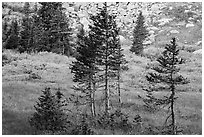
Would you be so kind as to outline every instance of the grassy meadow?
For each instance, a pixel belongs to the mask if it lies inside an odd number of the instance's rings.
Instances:
[[[29,126],[28,119],[34,111],[34,105],[45,87],[51,87],[52,91],[56,91],[59,87],[63,94],[67,97],[74,92],[72,88],[73,83],[72,80],[72,76],[69,67],[74,58],[47,52],[34,53],[30,54],[24,53],[20,54],[14,51],[8,50],[3,50],[2,54],[3,59],[2,76],[2,130],[4,135],[18,135],[33,134],[34,130]],[[167,109],[162,107],[161,111],[151,112],[145,109],[143,101],[137,96],[139,95],[145,97],[145,91],[141,89],[149,83],[145,80],[145,76],[149,70],[150,72],[150,67],[155,62],[154,57],[159,55],[158,50],[154,50],[156,53],[148,49],[143,57],[137,56],[129,52],[130,44],[131,42],[127,40],[122,43],[126,59],[128,63],[129,70],[122,72],[122,81],[121,85],[123,89],[122,94],[122,111],[130,116],[129,119],[131,119],[137,114],[141,115],[142,119],[142,127],[144,128],[158,126],[162,126],[167,115],[166,116]],[[181,127],[183,130],[182,134],[202,134],[202,59],[202,55],[198,54],[194,54],[184,49],[180,51],[180,55],[186,60],[185,64],[181,66],[181,74],[189,79],[190,83],[189,84],[177,87],[177,96],[179,97],[176,102],[175,112],[176,114],[176,124]],[[136,130],[130,132],[105,130],[100,128],[92,127],[96,134],[147,134]],[[159,97],[169,92],[163,90],[155,92]],[[116,99],[112,97],[112,106],[116,105]],[[102,93],[98,92],[98,101]],[[70,109],[75,109],[72,105]],[[97,105],[101,105],[99,101]]]

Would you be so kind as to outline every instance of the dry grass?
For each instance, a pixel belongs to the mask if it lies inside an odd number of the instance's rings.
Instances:
[[[69,65],[73,59],[68,57],[51,53],[43,53],[28,55],[30,54],[21,54],[6,50],[4,53],[11,61],[11,62],[2,67],[3,86],[2,87],[3,96],[2,100],[3,120],[3,134],[33,134],[33,129],[29,126],[28,121],[29,116],[33,113],[34,109],[33,106],[37,100],[41,93],[41,90],[48,86],[55,90],[59,87],[67,98],[73,90],[71,88],[73,83],[71,78],[72,76],[69,69]],[[190,83],[186,86],[177,88],[179,89],[178,97],[176,108],[177,120],[177,124],[183,127],[184,131],[184,134],[201,134],[202,130],[201,115],[202,106],[201,91],[202,87],[201,80],[201,70],[202,66],[201,60],[201,56],[192,54],[182,50],[181,55],[182,56],[187,59],[186,63],[181,69],[183,75],[190,79]],[[151,60],[145,57],[140,57],[129,53],[129,46],[124,46],[124,52],[129,63],[129,70],[122,73],[123,82],[122,87],[126,90],[123,90],[122,95],[123,106],[122,109],[123,112],[129,114],[131,119],[137,114],[142,115],[144,127],[151,125],[162,125],[166,115],[166,110],[162,108],[162,111],[153,113],[146,110],[143,105],[143,101],[138,98],[138,95],[145,96],[145,92],[142,90],[142,86],[147,85],[144,75],[149,71],[147,65],[152,63]],[[102,129],[93,129],[98,134],[128,134],[121,131],[116,131],[114,132]],[[40,77],[38,78],[29,77],[34,73]],[[158,92],[159,97],[167,92]]]

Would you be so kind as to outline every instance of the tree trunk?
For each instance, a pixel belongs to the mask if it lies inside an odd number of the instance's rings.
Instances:
[[[171,97],[171,111],[172,121],[171,126],[172,124],[172,134],[175,135],[176,134],[175,127],[175,120],[174,107],[174,101],[175,89],[173,84],[171,87],[172,94]]]
[[[96,116],[96,112],[95,99],[95,90],[96,92],[95,82],[93,82],[93,94],[92,92],[93,96],[93,108],[94,116]]]
[[[120,68],[118,71],[117,82],[118,92],[119,100],[118,100],[120,105],[120,109],[122,105],[121,97],[120,84]]]
[[[105,100],[107,101],[105,102],[105,112],[106,112],[106,114],[109,114],[109,103],[111,103],[109,102],[109,96],[110,96],[109,90],[108,90],[108,67],[106,62],[106,68],[105,68]],[[106,61],[107,62],[107,61]]]
[[[90,97],[91,103],[91,111],[93,118],[95,116],[95,112],[94,99],[94,94],[95,93],[91,92],[91,99]]]
[[[109,111],[110,107],[109,109],[110,103],[109,98],[110,94],[108,88],[108,37],[107,30],[108,32],[107,28],[108,29],[107,21],[108,23],[107,16],[107,6],[105,1],[106,10],[106,14],[105,18],[106,22],[106,28],[107,26],[106,30],[106,34],[105,45],[106,46],[105,51],[105,101],[106,99],[105,106],[105,113],[108,114],[109,114]]]
[[[94,117],[94,113],[93,100],[93,96],[91,84],[92,82],[91,81],[91,77],[89,75],[89,86],[88,84],[89,96],[90,104],[92,117]]]

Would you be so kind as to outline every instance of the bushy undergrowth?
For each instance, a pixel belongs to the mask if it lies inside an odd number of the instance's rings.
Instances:
[[[150,47],[146,47],[148,48],[144,49],[143,54],[143,56],[150,59],[150,60],[154,60],[160,56],[163,49],[162,48]]]
[[[105,129],[109,129],[113,130],[118,129],[124,130],[126,131],[131,128],[131,125],[129,120],[128,119],[128,115],[125,114],[120,111],[122,110],[117,110],[113,112],[111,112],[111,113],[107,115],[107,114],[98,115],[97,122],[97,124],[101,127]]]

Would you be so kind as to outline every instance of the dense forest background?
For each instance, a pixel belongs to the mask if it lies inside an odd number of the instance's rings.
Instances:
[[[139,2],[73,3],[15,2],[2,2],[2,112],[2,134],[110,134],[202,134],[202,36],[202,4],[198,2],[149,2],[145,3]]]

